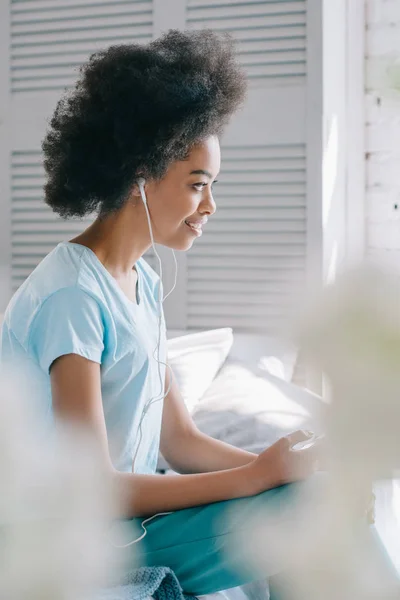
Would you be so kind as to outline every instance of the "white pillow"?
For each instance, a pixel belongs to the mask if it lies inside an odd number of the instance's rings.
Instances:
[[[257,367],[263,371],[287,381],[292,380],[298,353],[297,349],[292,342],[283,338],[276,337],[265,334],[250,334],[239,332],[234,332],[234,341],[233,346],[230,352],[230,358],[246,365],[250,368]]]
[[[196,407],[192,417],[199,429],[210,436],[246,450],[258,453],[285,435],[298,429],[310,429],[320,433],[322,426],[322,416],[325,404],[320,397],[306,390],[260,370],[250,368],[246,365],[228,362],[221,371]]]
[[[231,327],[185,335],[168,340],[168,361],[176,377],[181,394],[190,413],[196,405],[213,381],[216,375],[226,360],[233,343],[233,336]]]

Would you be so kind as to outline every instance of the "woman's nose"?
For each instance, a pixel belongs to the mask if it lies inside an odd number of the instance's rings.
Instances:
[[[199,212],[203,214],[213,215],[216,211],[216,204],[214,200],[212,192],[210,191],[206,198],[203,199],[199,207]]]

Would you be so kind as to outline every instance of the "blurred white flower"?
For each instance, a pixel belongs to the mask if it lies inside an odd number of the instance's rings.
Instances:
[[[103,471],[95,444],[87,432],[75,427],[58,425],[56,435],[46,435],[29,402],[29,381],[24,390],[14,377],[6,382],[3,377],[0,398],[0,597],[9,600],[73,600],[88,599],[98,587],[108,583],[121,566],[107,536],[116,508],[116,499]]]
[[[293,600],[390,600],[400,597],[400,586],[384,548],[374,530],[367,526],[366,512],[373,485],[376,480],[392,477],[400,462],[400,283],[396,275],[376,268],[364,266],[341,276],[334,284],[325,287],[318,299],[314,297],[302,315],[297,330],[296,340],[310,362],[321,369],[329,381],[330,400],[325,413],[326,448],[329,476],[317,476],[299,484],[283,488],[274,503],[255,512],[246,530],[238,534],[237,545],[248,547],[249,561],[260,573],[283,573],[282,598]]]
[[[352,470],[363,471],[370,478],[391,476],[393,470],[400,465],[400,281],[394,273],[375,267],[363,266],[341,276],[334,285],[328,286],[317,300],[312,303],[307,315],[303,317],[300,334],[300,344],[309,357],[327,375],[333,400],[328,415],[327,426],[332,452],[342,454],[341,462]]]

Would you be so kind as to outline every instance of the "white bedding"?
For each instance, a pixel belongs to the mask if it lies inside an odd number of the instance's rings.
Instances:
[[[258,453],[288,433],[298,429],[310,429],[319,432],[322,427],[322,414],[325,405],[320,397],[289,382],[282,380],[256,368],[253,369],[240,363],[228,361],[196,407],[193,413],[193,418],[199,429],[211,436],[241,448]]]

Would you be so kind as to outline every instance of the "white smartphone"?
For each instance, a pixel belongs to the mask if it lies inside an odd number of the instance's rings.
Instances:
[[[293,445],[291,449],[294,451],[298,451],[307,449],[311,447],[325,436],[323,435],[318,435],[316,434],[306,440],[298,442],[297,443]]]

